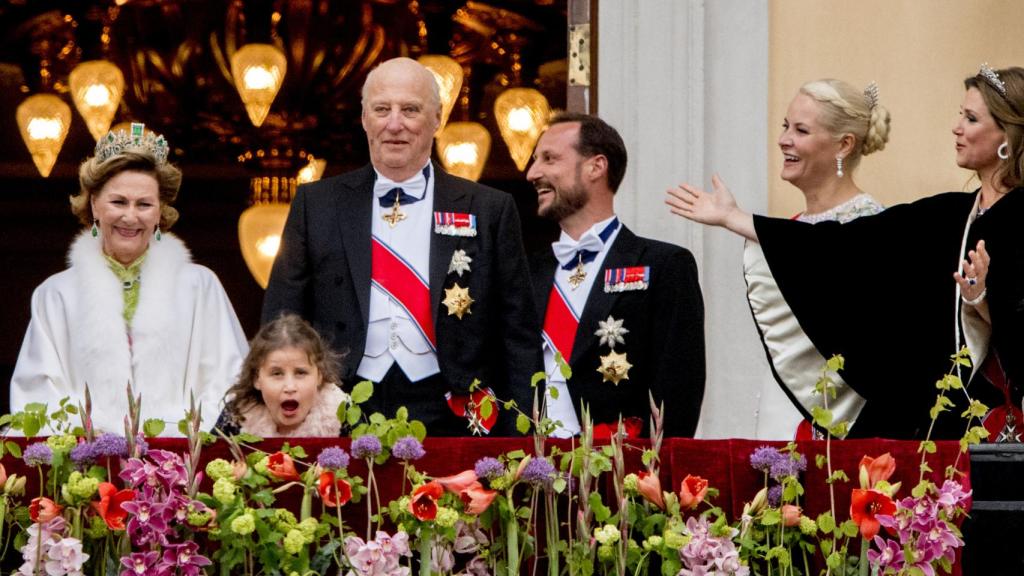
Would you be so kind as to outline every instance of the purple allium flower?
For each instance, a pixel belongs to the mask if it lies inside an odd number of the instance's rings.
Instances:
[[[80,442],[70,451],[70,459],[80,467],[84,467],[96,461],[97,457],[95,446],[92,442]]]
[[[805,471],[807,462],[805,457],[801,455],[796,459],[783,453],[780,458],[773,463],[771,467],[770,474],[773,479],[781,481],[784,477],[791,476],[797,476],[801,472]]]
[[[397,458],[403,460],[417,460],[421,458],[425,455],[425,451],[419,440],[413,436],[405,436],[396,441],[392,449],[392,455]]]
[[[351,443],[351,454],[357,458],[373,458],[379,455],[382,451],[382,446],[380,441],[375,435],[367,434],[356,439]]]
[[[168,546],[164,552],[162,560],[162,566],[169,569],[178,568],[177,572],[183,576],[198,576],[201,572],[201,567],[210,565],[211,561],[201,554],[197,554],[198,546],[195,542],[186,542],[182,544]]]
[[[27,466],[36,467],[43,465],[49,465],[52,461],[53,451],[44,441],[27,446],[23,452],[23,459]]]
[[[125,438],[111,433],[105,433],[96,438],[93,444],[96,457],[111,457],[124,458],[128,456],[127,442]]]
[[[754,450],[750,457],[750,464],[756,470],[766,473],[770,472],[773,464],[785,456],[776,449],[769,446],[762,446]]]
[[[160,557],[160,553],[156,551],[144,552],[132,553],[121,558],[121,564],[126,568],[120,572],[120,576],[142,576],[156,572],[156,565]]]
[[[136,447],[139,457],[144,457],[148,454],[149,448],[148,442],[146,440],[144,435],[140,433],[137,436],[135,441]]]
[[[347,452],[343,449],[339,447],[328,447],[321,451],[317,460],[318,464],[323,468],[333,470],[345,469],[349,464],[350,458]]]
[[[555,467],[547,458],[539,457],[534,457],[524,467],[521,477],[525,481],[537,484],[542,483],[547,483],[553,480],[553,476],[555,472]]]
[[[768,505],[772,507],[778,507],[781,503],[783,493],[783,489],[781,485],[773,485],[768,489],[767,497]]]
[[[488,480],[493,480],[504,475],[506,471],[504,464],[497,459],[492,457],[484,457],[477,461],[474,469],[477,476]]]

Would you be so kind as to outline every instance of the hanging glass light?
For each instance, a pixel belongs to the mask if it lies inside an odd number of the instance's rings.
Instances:
[[[251,122],[257,127],[261,126],[265,119],[272,103],[283,83],[287,67],[286,57],[282,51],[273,45],[253,43],[242,46],[231,58],[231,68],[236,88],[245,106]]]
[[[68,133],[71,121],[71,108],[55,94],[36,94],[28,98],[19,105],[16,112],[16,117],[21,135],[39,172],[44,178],[49,176]]]
[[[71,95],[77,109],[82,116],[94,140],[98,140],[107,133],[116,112],[124,91],[124,78],[118,67],[108,60],[94,60],[81,63],[72,70],[69,76]]]
[[[476,181],[480,178],[490,151],[491,137],[487,130],[482,124],[475,122],[452,122],[444,128],[437,138],[438,155],[446,171],[457,176],[471,180]]]
[[[496,98],[494,108],[495,117],[502,136],[519,171],[525,170],[535,145],[550,114],[550,109],[546,98],[536,89],[519,87],[506,90]]]
[[[316,158],[312,155],[309,155],[307,165],[302,167],[298,172],[296,178],[297,184],[309,183],[320,179],[326,167],[326,160]]]
[[[442,116],[438,134],[444,129],[461,89],[464,76],[462,66],[452,58],[442,55],[424,55],[417,61],[433,73],[438,84],[442,108]]]

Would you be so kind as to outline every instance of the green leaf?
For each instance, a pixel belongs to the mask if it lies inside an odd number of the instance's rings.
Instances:
[[[611,515],[611,511],[602,501],[600,493],[596,492],[590,494],[588,501],[593,512],[596,521],[602,523],[606,521]]]
[[[187,437],[189,434],[189,423],[187,419],[182,419],[177,422],[177,428],[180,434]]]
[[[930,440],[926,440],[921,442],[918,451],[918,453],[924,452],[930,454],[935,453],[937,449],[935,442]]]
[[[354,426],[360,421],[362,414],[361,408],[357,405],[353,405],[348,409],[347,418],[347,422],[350,426]]]
[[[4,444],[5,450],[15,458],[18,459],[22,458],[22,450],[18,444],[12,441],[6,441]]]
[[[26,412],[23,419],[22,426],[22,430],[25,437],[36,437],[41,429],[41,424],[40,417],[33,413],[28,413]]]
[[[524,414],[518,414],[516,421],[516,429],[522,434],[527,434],[529,431],[531,426],[531,422],[529,418]]]
[[[370,423],[378,425],[384,424],[388,419],[381,413],[376,412],[371,414],[369,418]]]
[[[820,406],[814,406],[811,411],[814,423],[824,428],[828,427],[832,424],[833,418],[832,412]]]
[[[494,404],[491,396],[487,394],[482,400],[480,406],[480,412],[482,419],[486,420],[492,415],[494,408]]]
[[[147,419],[143,424],[143,433],[147,438],[151,438],[159,436],[164,431],[166,424],[163,420],[157,419]]]
[[[531,378],[531,388],[536,388],[539,383],[546,380],[546,374],[542,371],[538,371],[533,374]]]
[[[23,411],[25,412],[38,413],[46,413],[47,405],[43,403],[28,403],[25,407]]]
[[[351,395],[350,395],[354,404],[362,404],[371,398],[373,394],[373,383],[365,380],[356,384],[353,388]]]
[[[835,520],[830,512],[824,512],[818,516],[816,521],[820,530],[825,534],[829,534],[833,532],[835,528]]]
[[[410,421],[410,428],[413,435],[418,440],[422,442],[426,437],[427,433],[425,426],[422,422],[417,420]]]
[[[563,493],[567,485],[566,480],[561,476],[553,481],[552,486],[555,492],[559,494]]]
[[[557,387],[553,386],[549,386],[547,389],[548,394],[552,399],[557,400],[559,397],[559,392]]]
[[[842,555],[837,552],[832,552],[826,559],[826,563],[829,568],[839,574],[843,563],[844,559]]]
[[[243,432],[233,437],[239,442],[253,444],[258,443],[263,441],[263,438],[259,436],[252,434]]]
[[[833,372],[837,372],[843,370],[844,366],[844,357],[841,355],[835,355],[828,359],[826,364],[827,370]]]
[[[774,508],[769,508],[765,510],[760,522],[765,526],[773,526],[778,524],[781,520],[781,514],[779,510]]]
[[[401,422],[408,422],[408,409],[404,406],[400,406],[396,411],[395,419]]]
[[[347,423],[347,416],[348,404],[344,402],[341,402],[338,407],[336,413],[336,417],[339,422],[343,423]]]

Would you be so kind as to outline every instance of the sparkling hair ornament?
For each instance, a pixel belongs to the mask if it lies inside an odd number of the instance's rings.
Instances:
[[[112,157],[123,153],[131,149],[136,149],[153,156],[158,164],[166,163],[169,150],[168,144],[163,136],[156,136],[152,131],[146,132],[144,123],[132,123],[129,134],[123,130],[111,131],[98,141],[95,148],[95,157],[101,163]]]
[[[869,110],[873,110],[879,103],[879,89],[876,82],[872,81],[864,90],[864,96],[868,105]]]
[[[1005,98],[1007,97],[1007,90],[1005,85],[996,72],[986,62],[981,65],[978,75],[984,79],[987,83],[995,89]]]

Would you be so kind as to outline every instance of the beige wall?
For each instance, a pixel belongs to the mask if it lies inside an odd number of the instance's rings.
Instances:
[[[769,212],[775,216],[791,216],[805,207],[799,190],[778,178],[783,161],[776,142],[788,103],[803,82],[824,77],[836,77],[861,87],[873,80],[879,84],[882,104],[892,112],[892,129],[887,149],[864,158],[854,178],[858,185],[887,205],[913,200],[936,192],[973,188],[977,183],[969,181],[971,174],[956,167],[952,128],[963,94],[962,79],[976,72],[983,61],[995,67],[1024,66],[1024,39],[1021,35],[1024,2],[1019,0],[769,0],[769,57],[768,144]]]

